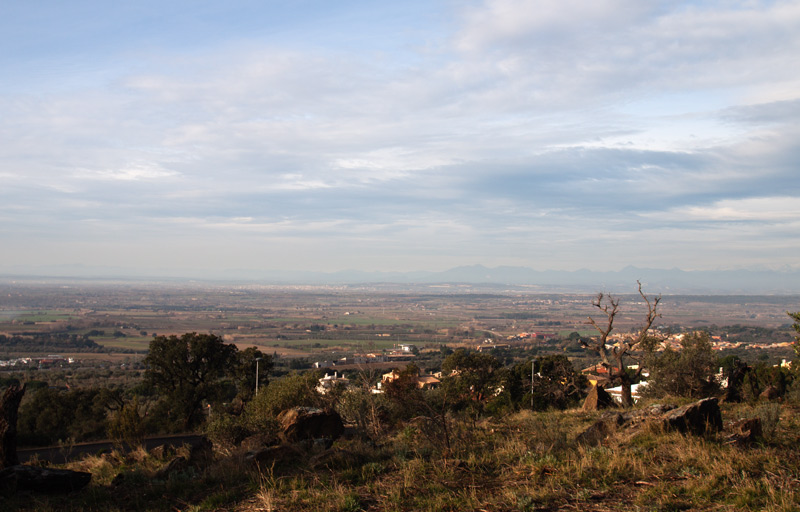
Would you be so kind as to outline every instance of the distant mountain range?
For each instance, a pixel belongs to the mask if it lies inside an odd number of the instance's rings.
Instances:
[[[677,294],[777,294],[786,295],[800,294],[800,271],[751,270],[686,271],[678,269],[657,269],[628,266],[618,271],[540,271],[525,267],[501,266],[492,268],[481,265],[462,266],[439,272],[370,272],[347,270],[331,273],[295,271],[233,270],[215,271],[211,276],[198,272],[182,272],[180,276],[168,272],[158,273],[133,272],[128,268],[67,266],[27,268],[0,268],[0,276],[9,279],[63,280],[72,279],[84,280],[89,279],[173,282],[190,280],[287,285],[370,285],[384,287],[395,285],[405,288],[426,288],[446,291],[448,287],[464,290],[521,290],[547,292],[572,292],[577,293],[603,291],[618,293],[636,293],[636,281],[640,280],[648,293]]]

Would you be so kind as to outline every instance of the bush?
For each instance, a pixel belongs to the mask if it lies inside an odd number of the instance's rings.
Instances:
[[[238,445],[246,438],[253,434],[253,431],[244,424],[241,417],[225,413],[216,414],[206,425],[205,433],[215,445]]]
[[[761,420],[762,428],[763,437],[768,440],[772,438],[776,430],[780,418],[781,410],[781,405],[771,403],[758,406],[755,411],[756,416]]]
[[[269,430],[274,428],[274,419],[283,411],[297,406],[316,407],[321,407],[325,405],[323,397],[316,392],[315,388],[319,377],[315,372],[303,374],[295,374],[270,382],[268,386],[259,390],[258,394],[245,408],[243,416],[244,425],[253,430],[260,431],[265,429]]]
[[[142,444],[145,434],[144,422],[139,413],[140,406],[138,397],[134,397],[132,401],[125,403],[111,418],[108,422],[107,431],[110,438],[116,442],[122,444],[126,444],[130,447]]]

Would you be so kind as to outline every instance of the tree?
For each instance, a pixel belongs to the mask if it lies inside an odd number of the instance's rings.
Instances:
[[[17,448],[17,430],[18,408],[25,392],[25,386],[11,385],[0,396],[0,469],[19,464],[16,448]]]
[[[535,365],[537,371],[533,379],[533,385],[534,409],[542,410],[551,407],[562,409],[569,407],[579,400],[588,381],[585,376],[576,371],[571,361],[565,355],[552,355],[538,358]]]
[[[109,437],[119,444],[132,448],[141,444],[145,436],[145,426],[142,418],[139,413],[140,405],[138,397],[134,397],[131,401],[124,403],[111,417],[108,421],[107,430]]]
[[[92,439],[101,439],[105,434],[109,399],[110,395],[101,388],[69,390],[41,387],[20,406],[18,421],[18,438],[22,444],[44,446],[62,441],[82,442]]]
[[[246,398],[252,397],[255,391],[256,381],[256,370],[258,370],[258,384],[259,388],[266,387],[269,381],[269,376],[274,365],[272,357],[263,353],[255,347],[250,347],[237,353],[236,362],[233,372],[239,396]]]
[[[395,379],[383,384],[384,394],[390,408],[390,415],[391,419],[396,421],[407,420],[415,416],[419,415],[424,408],[424,391],[418,386],[418,378],[420,374],[420,368],[411,362],[404,369],[399,371]]]
[[[685,336],[681,342],[682,349],[678,351],[668,348],[658,356],[654,356],[648,365],[650,370],[650,375],[646,391],[648,395],[657,396],[665,394],[695,398],[700,398],[708,396],[719,389],[713,377],[718,364],[717,359],[713,352],[708,333],[702,332],[697,332]]]
[[[795,337],[795,341],[793,345],[796,354],[800,359],[800,312],[796,312],[792,313],[790,312],[786,312],[794,321],[792,325],[797,334]]]
[[[469,409],[475,417],[482,411],[485,404],[497,394],[500,374],[501,362],[492,355],[461,349],[457,349],[443,361],[442,366],[443,379],[442,384],[446,396],[451,397],[453,407],[457,409]]]
[[[584,347],[597,353],[601,360],[601,364],[605,367],[612,382],[617,382],[621,385],[623,406],[628,407],[632,406],[631,384],[640,376],[644,366],[640,364],[632,376],[627,370],[625,359],[631,356],[632,351],[642,348],[648,338],[648,331],[656,318],[660,316],[658,312],[658,306],[661,300],[660,295],[651,300],[642,290],[641,282],[637,281],[639,294],[647,305],[647,314],[644,323],[636,335],[631,336],[614,346],[609,345],[608,338],[612,331],[615,318],[619,311],[620,300],[611,295],[600,292],[592,303],[606,318],[602,325],[597,323],[592,317],[588,317],[588,323],[598,331],[600,337],[587,340],[581,339],[581,343]]]
[[[148,356],[144,359],[148,367],[145,373],[145,380],[165,397],[165,407],[171,424],[187,430],[199,424],[203,420],[202,410],[203,402],[218,400],[224,395],[225,386],[221,379],[229,375],[237,360],[237,348],[233,345],[225,344],[220,337],[210,334],[198,334],[193,332],[179,336],[157,336],[151,341]]]

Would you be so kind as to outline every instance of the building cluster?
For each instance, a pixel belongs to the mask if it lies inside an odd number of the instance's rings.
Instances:
[[[710,337],[711,348],[716,351],[732,349],[746,349],[750,350],[755,349],[779,349],[790,348],[793,342],[766,343],[754,343],[732,342],[723,340],[722,336],[716,335]],[[667,334],[657,329],[652,329],[648,331],[648,335],[658,340],[656,347],[656,351],[662,351],[668,349],[679,351],[683,348],[682,344],[688,333]],[[617,347],[626,342],[632,339],[635,335],[630,333],[616,333],[609,335],[608,340],[610,344]]]
[[[559,337],[556,333],[540,332],[522,332],[515,334],[510,335],[505,338],[509,341],[514,341],[531,340],[535,339],[540,340],[548,340]]]
[[[25,357],[6,360],[0,360],[0,367],[33,367],[35,366],[41,368],[56,365],[72,364],[76,361],[71,357],[67,358],[59,355],[49,355],[41,357]]]
[[[356,354],[344,357],[334,360],[315,361],[312,366],[317,369],[324,368],[330,368],[338,366],[357,365],[368,365],[381,363],[410,361],[414,356],[414,345],[406,344],[395,345],[393,349],[385,353],[374,353]]]
[[[323,377],[318,380],[318,384],[315,389],[319,393],[324,395],[336,388],[347,389],[352,386],[352,382],[342,373],[335,371],[332,375],[327,373]],[[441,375],[423,375],[417,374],[412,377],[420,389],[434,389],[438,387],[441,382],[440,379]],[[401,377],[401,373],[397,370],[393,370],[382,375],[381,379],[375,386],[371,388],[371,393],[378,394],[384,393],[384,389],[387,384],[393,382]]]

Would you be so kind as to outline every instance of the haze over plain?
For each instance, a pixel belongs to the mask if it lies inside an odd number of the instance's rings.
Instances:
[[[628,265],[689,270],[742,269],[800,270],[800,1],[684,2],[597,1],[367,2],[144,1],[129,5],[88,1],[4,2],[0,26],[0,228],[4,249],[0,273],[27,273],[81,265],[89,275],[93,268],[112,267],[137,274],[216,277],[232,269],[335,271],[440,271],[463,265],[506,265],[559,270],[619,270]]]

